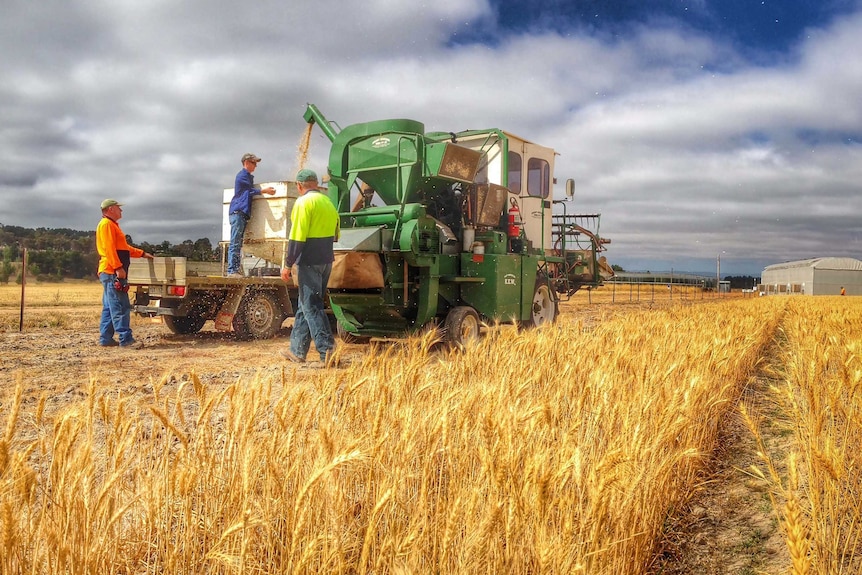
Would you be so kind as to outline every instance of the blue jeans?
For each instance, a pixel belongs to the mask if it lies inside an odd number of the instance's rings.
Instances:
[[[290,348],[292,353],[299,358],[306,359],[312,338],[323,362],[326,358],[326,354],[334,348],[334,339],[324,305],[324,296],[333,264],[321,264],[319,265],[297,265],[297,277],[299,289],[298,304],[290,339]]]
[[[108,346],[113,340],[114,333],[118,335],[120,345],[131,345],[134,341],[130,324],[130,301],[128,293],[116,290],[114,286],[115,276],[112,274],[100,273],[99,278],[103,286],[103,308],[100,323],[100,335],[99,344]]]
[[[245,228],[247,220],[244,214],[237,212],[229,214],[229,220],[231,228],[229,248],[228,251],[228,264],[227,273],[241,273],[241,253]]]

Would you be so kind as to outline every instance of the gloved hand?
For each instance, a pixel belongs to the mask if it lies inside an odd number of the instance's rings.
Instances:
[[[114,286],[117,291],[125,292],[129,292],[129,287],[128,282],[126,278],[120,278],[115,276],[114,282]]]

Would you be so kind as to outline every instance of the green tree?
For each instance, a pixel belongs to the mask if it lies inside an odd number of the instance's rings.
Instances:
[[[198,261],[216,261],[215,253],[209,238],[200,238],[194,242],[193,260]]]
[[[4,260],[0,266],[0,283],[7,284],[14,273],[15,269],[11,262]]]
[[[7,262],[16,261],[19,257],[19,251],[17,243],[14,239],[3,247],[2,254],[2,261]]]
[[[187,258],[188,259],[193,259],[194,251],[194,243],[189,239],[184,241],[175,248],[175,252],[178,256]]]

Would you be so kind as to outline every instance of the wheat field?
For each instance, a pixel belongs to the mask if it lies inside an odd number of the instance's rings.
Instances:
[[[52,328],[77,329],[93,320],[89,317],[82,317],[81,308],[89,308],[96,317],[101,309],[102,284],[97,281],[70,281],[60,283],[29,283],[24,286],[24,304],[23,323],[21,313],[22,289],[20,285],[12,284],[0,285],[0,332],[13,331],[20,328],[29,329]]]
[[[772,388],[774,398],[783,411],[794,432],[794,447],[787,457],[788,474],[784,477],[775,470],[780,462],[767,457],[752,471],[769,482],[776,515],[783,526],[794,573],[855,574],[862,572],[862,447],[862,306],[844,298],[791,298],[778,339],[781,358],[776,374],[780,383]],[[749,415],[750,426],[757,435],[760,427],[755,416]]]
[[[828,549],[848,566],[858,540],[858,503],[846,495],[857,492],[858,464],[835,459],[840,452],[850,456],[859,437],[834,422],[859,421],[857,412],[817,419],[806,406],[818,396],[813,412],[857,396],[841,386],[858,375],[858,335],[844,356],[833,350],[823,367],[814,360],[827,344],[813,344],[807,320],[839,298],[771,298],[725,300],[631,312],[590,325],[570,320],[536,331],[494,329],[463,353],[440,351],[432,334],[369,352],[346,368],[301,375],[294,369],[242,379],[222,389],[209,388],[193,373],[173,387],[157,380],[148,399],[129,398],[98,377],[91,377],[85,398],[48,418],[44,399],[29,402],[9,388],[0,411],[0,567],[4,573],[543,573],[641,574],[654,567],[668,521],[703,484],[706,460],[714,450],[720,427],[775,339],[804,346],[786,349],[787,389],[778,390],[799,417],[800,452],[796,483],[776,472],[775,500],[790,542],[812,573],[838,572],[813,568]],[[844,321],[855,316],[857,334],[862,305],[821,320],[837,347],[851,342]],[[834,398],[796,390],[804,366],[816,390],[824,373],[834,373]],[[855,520],[835,522],[833,503]],[[830,426],[839,431],[833,440],[818,435]]]
[[[23,287],[25,306],[48,307],[75,307],[101,305],[102,284],[97,281],[70,280],[62,283],[28,283]],[[22,286],[14,284],[0,285],[0,308],[13,308],[18,309],[21,301]]]

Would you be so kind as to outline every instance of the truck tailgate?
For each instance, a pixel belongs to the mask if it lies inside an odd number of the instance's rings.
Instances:
[[[175,285],[186,285],[187,278],[192,277],[221,276],[221,265],[217,262],[188,262],[186,257],[156,257],[151,260],[142,258],[132,259],[128,273],[128,282],[132,285],[166,284]]]

